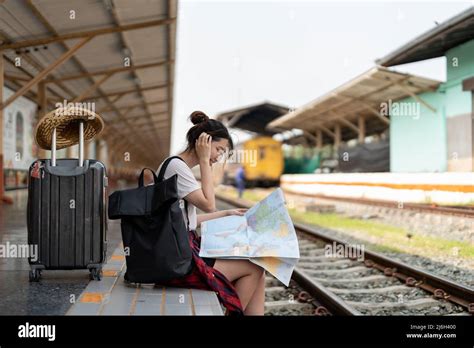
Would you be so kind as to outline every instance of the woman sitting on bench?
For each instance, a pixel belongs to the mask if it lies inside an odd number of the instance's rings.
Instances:
[[[184,162],[178,159],[171,160],[164,174],[165,179],[178,173],[178,197],[188,202],[188,210],[191,246],[193,251],[194,268],[190,275],[160,284],[165,285],[215,290],[221,302],[227,309],[228,314],[263,315],[264,311],[265,289],[265,274],[264,269],[247,260],[217,259],[203,258],[199,257],[200,240],[195,231],[200,222],[230,215],[243,215],[247,209],[236,209],[217,211],[211,166],[223,156],[233,150],[233,143],[227,128],[219,121],[210,118],[202,112],[196,111],[189,116],[194,125],[187,133],[187,148],[178,155]],[[199,164],[201,176],[201,186],[197,181],[191,169]],[[207,213],[196,215],[196,208],[200,209]],[[183,215],[185,207],[182,207]]]

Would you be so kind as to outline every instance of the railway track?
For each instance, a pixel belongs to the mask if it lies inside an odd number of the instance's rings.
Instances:
[[[266,314],[285,315],[454,315],[474,315],[474,290],[464,285],[397,261],[375,252],[363,250],[362,259],[355,246],[327,235],[305,225],[294,223],[300,245],[300,260],[294,272],[289,288],[280,287],[273,278],[267,277],[266,302]],[[217,199],[235,207],[249,208],[246,203],[217,194]],[[327,254],[328,247],[345,251],[342,257]]]
[[[421,212],[427,212],[429,213],[456,216],[468,218],[474,218],[474,206],[445,206],[434,204],[410,203],[403,202],[403,209],[406,209]],[[394,209],[400,209],[400,202],[390,201],[385,201],[362,198],[341,197],[333,196],[299,193],[297,193],[288,189],[282,189],[286,192],[303,196],[330,200],[344,202],[375,206],[379,206]]]

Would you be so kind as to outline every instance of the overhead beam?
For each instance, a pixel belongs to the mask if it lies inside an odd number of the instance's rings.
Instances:
[[[152,21],[119,26],[112,27],[92,30],[72,33],[38,39],[33,39],[10,43],[5,43],[0,46],[0,50],[15,49],[44,45],[56,42],[61,42],[66,40],[86,38],[96,36],[113,33],[147,28],[149,27],[166,25],[174,22],[177,18],[165,18],[167,19],[156,20]]]
[[[331,121],[336,121],[342,123],[357,133],[359,132],[359,131],[358,127],[351,122],[349,121],[345,118],[345,115],[338,115],[333,111],[328,112],[332,115]]]
[[[149,123],[130,123],[130,125],[136,129],[142,129],[146,127],[149,127]],[[168,125],[168,122],[166,121],[156,121],[158,122],[154,122],[153,121],[154,125],[158,125],[162,126],[164,125]]]
[[[102,95],[94,96],[84,99],[84,101],[87,101],[99,99],[106,98],[114,96],[122,96],[128,94],[137,93],[139,92],[153,90],[162,88],[166,88],[166,85],[155,85],[153,86],[141,88],[136,88],[128,90],[123,91],[119,91],[111,93],[105,93]]]
[[[157,134],[156,130],[154,129],[148,129],[141,132],[143,134],[147,134],[152,133],[156,135],[160,135],[161,137],[166,139],[170,138],[170,137],[167,131],[166,133],[166,129],[161,129],[160,132],[163,130],[165,131],[163,134]]]
[[[149,124],[147,123],[133,124],[132,122],[132,126],[136,129],[140,130],[146,127],[149,127]],[[159,121],[157,122],[153,122],[154,125],[167,126],[168,124],[168,122],[166,121]],[[160,128],[159,130],[161,130]]]
[[[77,103],[82,101],[83,100],[93,92],[101,85],[111,77],[112,77],[114,73],[108,73],[100,79],[98,80],[91,86],[78,96],[77,97],[73,99],[72,103]]]
[[[357,133],[359,133],[359,128],[356,126],[351,122],[344,118],[340,118],[339,120],[338,118],[338,122],[340,122],[348,127]]]
[[[72,56],[82,47],[94,37],[86,37],[75,45],[61,56],[54,62],[47,67],[38,74],[15,93],[3,103],[2,103],[0,108],[3,109],[14,101],[28,91],[48,74],[56,68],[68,60]]]
[[[136,106],[132,106],[134,105],[130,106],[126,108],[125,109],[123,112],[123,113],[125,116],[126,118],[127,116],[127,114],[132,113],[130,112],[136,108]],[[130,118],[129,116],[128,118]],[[131,119],[133,119],[132,117]]]
[[[30,78],[17,76],[16,75],[6,74],[4,75],[4,79],[18,81],[16,80],[26,82],[30,81]]]
[[[330,130],[327,128],[321,125],[319,125],[318,128],[327,134],[334,139],[336,137],[335,133]]]
[[[60,81],[65,81],[85,78],[102,75],[112,73],[114,74],[117,73],[133,71],[161,66],[169,63],[168,59],[160,62],[147,64],[138,65],[134,66],[114,68],[106,69],[93,72],[87,72],[56,78],[51,78],[45,79],[45,82],[50,83]]]
[[[132,120],[144,118],[151,116],[167,115],[169,113],[166,111],[162,111],[164,112],[152,113],[145,115],[135,116],[129,118]],[[168,120],[168,117],[166,117],[162,119],[164,119]]]
[[[168,102],[168,100],[167,99],[163,100],[150,102],[148,102],[145,104],[150,106],[153,105],[163,104]],[[139,104],[124,105],[118,107],[143,107],[144,104],[142,103],[137,103]],[[105,108],[99,111],[102,112],[106,112],[113,111],[113,110],[109,108]],[[111,101],[114,102],[115,102],[115,100]]]
[[[23,67],[21,66],[15,66],[15,64],[9,57],[5,56],[4,55],[5,62],[8,63],[13,67],[20,70],[24,73],[29,76],[28,82],[29,81],[33,78],[34,78],[34,75],[32,74]],[[53,88],[47,87],[49,91],[57,97],[62,98],[64,97],[59,94]],[[21,83],[17,82],[21,80],[10,80],[18,86],[18,88],[22,88],[23,84],[19,84]],[[34,91],[30,90],[31,91],[24,93],[30,93],[33,95],[33,99],[37,98],[36,94]],[[54,105],[51,101],[50,104]]]
[[[353,100],[365,106],[369,111],[383,122],[388,125],[390,124],[390,122],[388,118],[380,113],[379,111],[372,106],[366,102],[360,99],[355,99]]]
[[[126,93],[121,93],[123,94],[120,94],[111,99],[111,103],[113,104],[115,103],[126,95]],[[102,92],[101,95],[104,95]]]
[[[317,137],[316,137],[308,131],[304,130],[303,131],[304,136],[308,139],[308,138],[312,140],[311,141],[315,144],[317,143]]]
[[[420,103],[422,104],[429,109],[434,113],[438,112],[437,111],[436,108],[435,108],[420,97],[416,94],[411,91],[405,86],[399,83],[396,83],[395,85]]]
[[[20,58],[29,64],[34,68],[39,71],[44,69],[43,65],[38,62],[33,56],[28,55],[24,55]],[[8,62],[16,69],[23,71],[29,78],[22,78],[23,82],[27,82],[34,77],[31,73],[26,70],[21,66],[17,66],[10,58],[5,57]],[[66,86],[58,82],[57,85],[62,89],[70,96],[74,95]],[[4,33],[0,33],[0,42],[10,42],[11,38],[7,37]],[[63,100],[65,97],[60,95],[52,89],[50,89],[54,95],[60,96]],[[18,87],[21,88],[22,86],[18,86],[18,80],[10,80],[8,81],[16,82]],[[65,47],[66,52],[70,47]],[[27,0],[26,3],[28,6],[28,1],[32,0]],[[24,95],[26,96],[26,92]]]

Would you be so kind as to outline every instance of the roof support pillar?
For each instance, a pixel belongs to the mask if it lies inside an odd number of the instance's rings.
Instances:
[[[0,108],[0,203],[3,199],[4,193],[4,175],[3,164],[4,160],[3,147],[3,135],[4,131],[3,122],[3,108]],[[0,102],[3,102],[4,80],[4,63],[3,50],[0,50]]]
[[[359,114],[358,119],[358,141],[361,145],[362,144],[365,142],[366,133],[365,120],[363,116]]]
[[[38,89],[37,98],[39,108],[38,110],[37,119],[37,123],[47,112],[47,92],[46,85],[44,81],[40,81],[38,85]],[[37,154],[38,158],[43,158],[43,159],[47,157],[47,151],[38,147],[38,149]]]
[[[101,161],[107,168],[109,164],[108,162],[109,158],[108,154],[107,143],[105,140],[101,139],[96,142],[96,154],[97,160]]]
[[[474,173],[474,77],[470,77],[472,78],[465,79],[463,82],[463,91],[470,91],[471,93],[472,102],[471,119],[471,140],[470,138],[471,146],[471,171],[473,171]]]
[[[317,142],[317,146],[316,146],[318,150],[321,150],[323,146],[323,133],[321,129],[318,129],[316,132]]]
[[[334,129],[334,148],[337,149],[340,147],[341,143],[341,127],[339,123],[336,123]]]
[[[472,101],[471,119],[471,165],[472,165],[471,169],[474,173],[474,90],[471,91],[472,95]]]

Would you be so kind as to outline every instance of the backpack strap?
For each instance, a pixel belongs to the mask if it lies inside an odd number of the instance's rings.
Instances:
[[[172,159],[177,158],[185,162],[181,157],[177,156],[172,156],[168,158],[167,158],[162,165],[160,171],[158,175],[158,182],[159,182],[163,181],[165,172],[169,163]]]
[[[159,182],[163,181],[165,172],[168,165],[171,161],[172,160],[176,158],[186,163],[181,157],[177,156],[172,156],[168,158],[167,158],[162,165],[159,172],[157,181]],[[189,225],[190,227],[190,223],[188,213],[188,204],[187,200],[183,198],[183,199],[185,202],[185,208],[187,225],[187,229],[188,231],[190,230]]]
[[[186,219],[187,221],[187,230],[190,231],[190,223],[188,213],[188,204],[187,200],[183,198],[183,199],[185,202]]]

